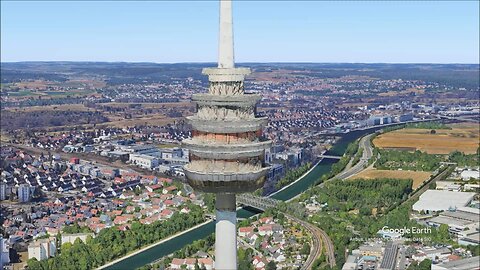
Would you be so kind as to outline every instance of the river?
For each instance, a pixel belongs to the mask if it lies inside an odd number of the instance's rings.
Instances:
[[[178,250],[196,240],[204,238],[215,231],[215,225],[213,221],[164,242],[151,248],[120,261],[103,269],[113,270],[134,269],[157,260]],[[285,201],[292,198],[308,189],[308,188],[317,183],[321,176],[330,171],[331,167],[338,160],[330,159],[324,159],[317,164],[315,168],[302,178],[290,186],[271,196],[272,198]],[[373,129],[353,131],[348,133],[339,135],[341,137],[333,147],[324,154],[328,155],[334,155],[341,156],[345,151],[349,143],[368,133],[372,133],[382,127],[377,127]],[[258,213],[253,209],[246,208],[238,210],[237,214],[239,218],[248,218]]]

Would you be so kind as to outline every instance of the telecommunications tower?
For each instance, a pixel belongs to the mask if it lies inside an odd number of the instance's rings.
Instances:
[[[234,61],[232,11],[231,0],[220,0],[220,23],[218,68],[206,68],[201,72],[209,77],[209,93],[196,94],[192,95],[192,101],[196,103],[198,113],[186,118],[192,126],[192,138],[182,141],[185,148],[189,149],[190,157],[190,163],[184,166],[184,170],[188,182],[195,190],[216,194],[216,217],[215,268],[221,270],[237,269],[236,220],[236,193],[252,192],[263,186],[268,169],[264,162],[265,149],[270,147],[271,141],[264,140],[262,136],[262,129],[267,123],[267,117],[256,117],[256,106],[261,98],[260,94],[244,94],[244,80],[246,75],[250,74],[250,68],[235,68]]]

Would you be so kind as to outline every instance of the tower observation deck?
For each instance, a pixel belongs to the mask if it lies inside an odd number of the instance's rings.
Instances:
[[[264,162],[265,149],[270,148],[271,142],[262,138],[262,130],[267,122],[266,117],[256,117],[256,105],[262,99],[260,95],[244,93],[244,80],[246,75],[250,74],[250,68],[234,68],[232,8],[231,0],[220,0],[220,11],[219,58],[218,68],[205,68],[202,73],[209,76],[209,92],[204,94],[194,94],[191,99],[197,104],[197,114],[186,118],[192,126],[192,139],[185,139],[182,143],[185,148],[189,149],[190,161],[184,168],[187,181],[195,190],[216,194],[216,232],[215,255],[215,269],[237,269],[236,248],[236,201],[235,194],[253,191],[263,186],[268,169]]]

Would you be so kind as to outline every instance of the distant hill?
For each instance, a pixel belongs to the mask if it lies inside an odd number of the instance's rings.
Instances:
[[[200,73],[203,67],[215,67],[216,63],[183,63],[169,64],[147,63],[105,62],[9,62],[1,64],[1,82],[6,83],[27,80],[42,79],[56,81],[64,81],[70,78],[82,76],[103,77],[111,85],[129,83],[151,82],[169,80],[173,78],[183,78],[190,77],[201,80],[208,79]],[[286,70],[296,71],[301,74],[323,78],[332,78],[350,75],[360,75],[386,79],[420,80],[430,82],[435,82],[456,87],[463,87],[469,89],[479,89],[480,80],[479,64],[394,64],[374,63],[370,64],[360,63],[242,63],[237,66],[247,66],[258,72],[266,72],[274,70]]]

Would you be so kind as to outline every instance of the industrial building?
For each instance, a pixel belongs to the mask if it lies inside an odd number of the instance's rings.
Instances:
[[[392,123],[392,117],[388,115],[372,115],[367,121],[367,126],[372,126],[389,124]]]
[[[441,213],[436,217],[427,220],[427,224],[434,227],[438,227],[443,224],[449,226],[449,232],[455,236],[460,244],[467,245],[478,245],[479,243],[480,231],[479,233],[480,225],[479,227],[480,222],[479,218],[480,214],[480,209],[476,208],[466,207],[461,207],[453,211],[446,211]]]
[[[398,244],[392,243],[394,242],[388,242],[386,246],[384,252],[383,258],[379,268],[379,270],[393,270],[395,269],[397,256],[398,250]]]
[[[461,176],[462,180],[467,181],[471,179],[475,179],[476,180],[480,179],[480,172],[479,170],[467,169],[468,170],[463,170],[460,175],[460,178]]]
[[[129,162],[140,167],[148,169],[152,169],[158,166],[159,164],[159,158],[150,155],[142,154],[130,154],[129,158]]]
[[[412,121],[413,119],[413,114],[409,113],[411,114],[404,114],[399,116],[399,122],[403,122]]]
[[[456,192],[445,190],[428,190],[422,194],[417,202],[413,206],[413,210],[418,212],[423,211],[428,213],[444,211],[451,210],[461,207],[467,206],[473,199],[476,193],[472,192]]]
[[[432,264],[431,269],[434,270],[479,270],[480,268],[480,256],[475,256],[477,257],[473,257],[449,262],[438,264]]]

